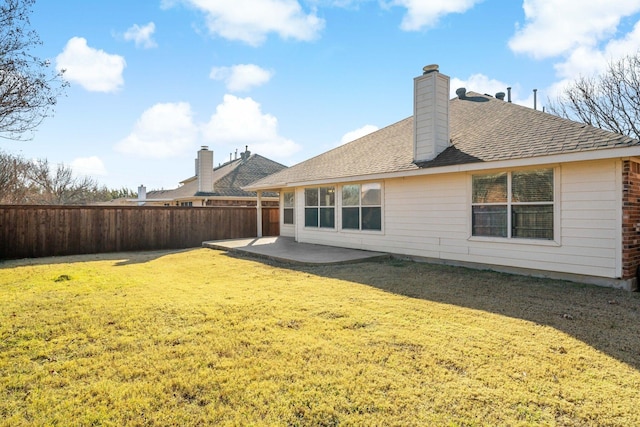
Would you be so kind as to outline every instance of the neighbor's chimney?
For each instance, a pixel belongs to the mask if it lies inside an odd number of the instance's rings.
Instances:
[[[213,192],[214,185],[213,184],[213,151],[208,150],[208,146],[202,146],[198,152],[198,156],[196,160],[196,166],[198,185],[198,192],[204,192],[209,193]]]
[[[423,67],[424,75],[414,78],[414,162],[431,161],[449,146],[449,101],[450,77],[440,73],[436,64]]]

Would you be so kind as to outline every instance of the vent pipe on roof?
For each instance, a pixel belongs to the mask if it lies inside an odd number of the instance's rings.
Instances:
[[[534,99],[534,110],[537,110],[537,89],[533,89]]]
[[[507,88],[508,96],[508,102],[510,103],[512,102],[511,95],[511,89],[513,88],[509,87]]]
[[[504,101],[505,97],[505,93],[503,92],[497,92],[495,95],[496,98],[502,101]]]
[[[456,94],[460,100],[466,98],[466,88],[462,87],[463,88],[459,88],[456,90]]]

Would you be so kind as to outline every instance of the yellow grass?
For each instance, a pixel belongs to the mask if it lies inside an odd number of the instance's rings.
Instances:
[[[640,426],[640,349],[638,340],[640,299],[637,294],[491,273],[395,261],[344,266],[291,269],[233,257],[208,249],[182,251],[53,258],[0,263],[0,426],[39,425],[311,425],[580,426]]]

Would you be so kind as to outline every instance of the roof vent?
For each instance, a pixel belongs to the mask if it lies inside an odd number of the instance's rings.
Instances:
[[[464,99],[466,96],[466,88],[458,88],[456,91],[456,95],[457,95],[459,99]]]
[[[505,93],[503,92],[498,92],[495,94],[495,98],[500,99],[498,100],[504,101],[505,97]]]
[[[423,68],[423,75],[428,74],[435,71],[435,72],[439,71],[439,65],[435,64],[431,64],[424,67]]]

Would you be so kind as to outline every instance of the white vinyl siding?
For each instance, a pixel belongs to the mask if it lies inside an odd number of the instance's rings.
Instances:
[[[471,237],[471,174],[457,173],[391,179],[383,181],[383,233],[343,233],[338,225],[336,232],[328,233],[297,226],[297,241],[447,260],[469,262],[614,278],[621,275],[621,176],[619,159],[569,163],[554,168],[555,194],[554,241],[522,239],[479,239]],[[296,224],[305,224],[299,208],[296,212]],[[296,200],[300,199],[303,189],[299,188]]]

